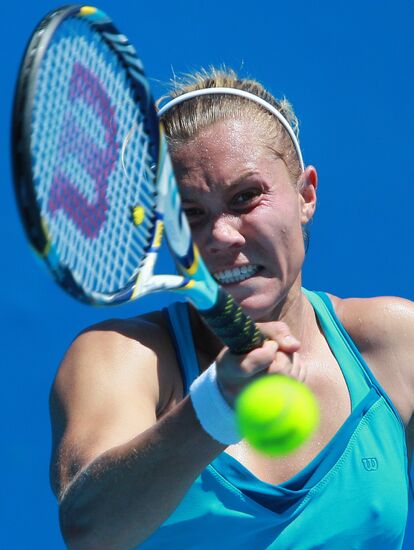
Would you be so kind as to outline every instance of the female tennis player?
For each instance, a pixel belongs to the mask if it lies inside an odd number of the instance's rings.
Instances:
[[[275,100],[258,82],[238,79],[232,71],[215,70],[195,74],[186,84],[178,85],[161,112],[184,205],[197,244],[214,278],[229,291],[269,338],[262,347],[240,357],[230,354],[189,305],[180,301],[163,310],[127,320],[112,320],[86,330],[73,342],[60,367],[52,390],[51,405],[54,441],[51,474],[52,486],[59,501],[62,533],[69,548],[102,549],[212,549],[397,549],[402,547],[409,499],[409,458],[413,446],[414,372],[414,304],[404,299],[390,297],[344,299],[303,289],[301,272],[305,254],[306,226],[316,210],[317,172],[313,166],[304,166],[296,134],[297,122],[289,102]],[[236,396],[255,376],[282,373],[306,382],[320,402],[321,422],[313,437],[294,454],[273,459],[255,452],[237,435],[232,410]]]

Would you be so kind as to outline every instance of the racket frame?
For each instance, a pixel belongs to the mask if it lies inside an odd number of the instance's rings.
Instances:
[[[14,101],[12,125],[12,147],[13,167],[16,197],[24,227],[29,241],[36,252],[42,257],[58,284],[78,300],[92,305],[117,305],[157,291],[181,291],[196,307],[213,330],[234,353],[243,353],[262,344],[263,336],[230,295],[222,289],[209,272],[192,240],[190,228],[181,206],[181,202],[163,130],[158,117],[141,62],[134,48],[125,36],[119,32],[105,13],[92,7],[73,5],[54,10],[41,21],[32,34],[21,67]],[[39,209],[34,189],[30,138],[37,71],[56,29],[69,17],[84,17],[115,54],[128,75],[136,99],[143,107],[145,114],[146,134],[151,137],[150,144],[153,149],[152,157],[157,163],[157,192],[153,231],[143,259],[137,269],[137,274],[130,279],[125,287],[113,293],[86,292],[76,280],[68,267],[61,264]],[[152,275],[165,230],[169,247],[175,260],[179,275]]]

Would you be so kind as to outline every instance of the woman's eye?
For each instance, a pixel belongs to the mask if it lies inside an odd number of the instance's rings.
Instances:
[[[261,194],[261,190],[249,190],[242,192],[235,196],[232,202],[235,207],[250,207],[255,205],[259,198]]]

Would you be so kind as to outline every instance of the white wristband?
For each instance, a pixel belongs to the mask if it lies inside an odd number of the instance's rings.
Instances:
[[[190,395],[195,412],[200,423],[204,430],[213,438],[223,444],[228,445],[238,443],[242,438],[238,428],[234,411],[225,400],[217,385],[216,363],[214,363],[195,380],[190,386]]]

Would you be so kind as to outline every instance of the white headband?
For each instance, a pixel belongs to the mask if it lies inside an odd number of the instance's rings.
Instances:
[[[280,122],[288,133],[294,145],[302,171],[304,171],[304,164],[299,142],[291,126],[283,115],[278,110],[265,100],[249,92],[237,88],[221,87],[212,87],[214,88],[209,88],[194,90],[175,97],[162,107],[158,112],[159,118],[176,105],[192,98],[204,95],[224,94],[240,96],[251,100],[262,106],[274,115]]]

